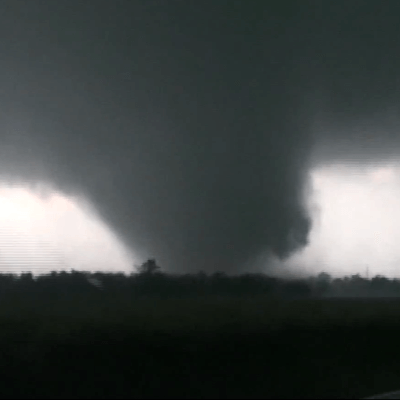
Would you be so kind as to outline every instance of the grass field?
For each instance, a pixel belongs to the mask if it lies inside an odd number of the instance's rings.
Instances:
[[[164,300],[146,299],[131,301],[114,296],[109,298],[73,298],[56,301],[46,306],[16,299],[0,306],[0,373],[3,378],[0,388],[0,396],[8,397],[107,398],[170,398],[175,397],[204,398],[359,398],[400,388],[400,300],[383,299],[379,300],[282,300],[260,297],[248,299],[220,298],[207,298],[187,300]]]

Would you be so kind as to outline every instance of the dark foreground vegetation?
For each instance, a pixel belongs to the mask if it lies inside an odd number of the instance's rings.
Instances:
[[[400,389],[400,299],[394,298],[396,282],[379,277],[392,297],[362,298],[359,285],[356,300],[344,296],[351,284],[360,285],[360,276],[343,279],[341,298],[322,296],[332,292],[332,280],[325,273],[314,279],[289,281],[257,275],[230,277],[221,274],[174,277],[160,272],[152,260],[142,266],[139,274],[89,274],[81,272],[57,273],[35,277],[29,274],[17,276],[0,275],[0,397],[51,398],[355,398]],[[372,280],[365,282],[364,288],[372,285]],[[375,296],[380,293],[374,285]]]

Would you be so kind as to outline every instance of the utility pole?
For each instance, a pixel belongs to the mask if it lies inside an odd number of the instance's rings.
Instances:
[[[366,275],[368,281],[369,279],[369,267],[367,264],[366,269]]]

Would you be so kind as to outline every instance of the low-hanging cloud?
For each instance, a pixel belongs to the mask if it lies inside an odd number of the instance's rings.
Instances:
[[[246,263],[266,251],[285,258],[307,244],[312,219],[305,207],[309,171],[313,163],[334,159],[342,154],[339,145],[368,117],[381,127],[379,118],[371,116],[371,112],[385,112],[395,104],[397,93],[391,85],[397,74],[395,57],[388,52],[394,49],[390,22],[380,28],[378,38],[363,38],[342,27],[357,24],[358,9],[355,1],[341,11],[333,5],[328,11],[314,1],[278,6],[229,0],[215,2],[173,1],[68,2],[68,7],[59,1],[9,1],[0,22],[3,37],[1,75],[0,168],[3,181],[10,184],[44,182],[56,190],[87,199],[101,217],[140,258],[154,257],[169,271],[219,270],[236,271],[249,267]],[[386,44],[385,64],[370,56],[369,43],[376,47]],[[349,148],[355,150],[360,140],[353,134]],[[390,136],[382,151],[394,145]],[[380,133],[371,129],[370,136],[376,139]]]

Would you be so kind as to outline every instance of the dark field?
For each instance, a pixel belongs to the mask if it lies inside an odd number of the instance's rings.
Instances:
[[[244,299],[208,297],[199,299],[173,300],[139,299],[129,303],[124,299],[99,293],[91,298],[77,296],[54,301],[46,305],[15,298],[0,306],[0,353],[1,397],[58,398],[152,398],[358,398],[400,389],[400,300],[309,300],[287,300],[259,297]]]

